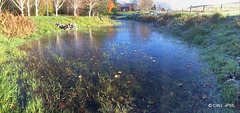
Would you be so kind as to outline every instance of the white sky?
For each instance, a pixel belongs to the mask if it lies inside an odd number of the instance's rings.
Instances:
[[[165,2],[171,5],[171,8],[175,10],[176,9],[182,9],[182,7],[185,8],[190,7],[190,5],[194,6],[198,5],[202,5],[217,4],[229,3],[236,2],[240,2],[240,0],[152,0],[155,2]],[[116,0],[119,2],[125,2],[127,3],[131,1],[129,0]],[[140,1],[142,0],[138,0]]]

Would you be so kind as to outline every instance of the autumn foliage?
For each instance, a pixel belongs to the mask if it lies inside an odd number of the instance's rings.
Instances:
[[[108,13],[109,11],[110,13],[113,7],[114,7],[114,3],[110,0],[109,1],[109,2],[107,6]]]

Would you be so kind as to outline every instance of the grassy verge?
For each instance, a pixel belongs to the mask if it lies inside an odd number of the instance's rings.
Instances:
[[[36,79],[29,80],[30,75],[36,75],[38,71],[34,70],[30,71],[25,67],[26,63],[21,61],[29,60],[28,59],[25,52],[19,50],[19,46],[21,45],[30,43],[33,39],[37,39],[41,35],[52,32],[63,31],[55,25],[56,22],[64,24],[75,23],[77,24],[77,27],[81,29],[85,27],[97,25],[98,26],[104,26],[113,25],[112,21],[107,18],[103,17],[99,19],[98,18],[80,17],[58,16],[60,17],[30,17],[30,19],[27,17],[14,16],[9,13],[2,13],[0,19],[1,23],[0,36],[0,113],[19,112],[44,112],[43,101],[40,96],[30,96],[32,95],[28,88],[34,91],[39,88],[36,84],[40,82]]]
[[[169,31],[178,36],[192,45],[199,46],[197,47],[202,48],[202,60],[209,65],[206,65],[207,69],[203,72],[207,75],[214,74],[217,79],[218,77],[219,89],[220,94],[218,96],[221,103],[228,104],[233,104],[236,106],[232,109],[236,110],[240,108],[239,94],[240,94],[239,88],[240,82],[239,83],[240,77],[240,60],[236,57],[240,57],[240,15],[230,16],[224,15],[219,12],[210,15],[190,14],[183,13],[169,14],[155,15],[157,16],[149,15],[129,15],[128,19],[140,21],[150,23],[154,26],[158,28],[162,32]]]

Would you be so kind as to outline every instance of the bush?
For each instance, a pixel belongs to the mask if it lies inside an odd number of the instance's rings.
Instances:
[[[112,11],[115,15],[118,11],[118,9],[114,7],[113,9],[112,7]]]
[[[192,15],[188,14],[186,14],[183,18],[185,23],[184,26],[185,29],[189,29],[191,27],[195,26],[195,21],[193,19]]]
[[[217,22],[223,18],[224,18],[224,15],[223,14],[219,12],[215,12],[215,13],[211,15],[210,20],[210,22],[216,23]]]
[[[6,36],[6,37],[10,38],[15,37],[24,38],[28,36],[34,31],[36,27],[35,26],[34,21],[29,18],[20,16],[15,16],[11,13],[7,12],[4,12],[0,14],[0,23],[1,21],[0,28],[0,32]]]

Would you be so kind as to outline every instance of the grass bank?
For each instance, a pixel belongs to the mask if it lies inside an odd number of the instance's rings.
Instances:
[[[26,62],[22,62],[28,60],[26,53],[20,50],[18,46],[25,44],[29,44],[33,40],[38,39],[40,35],[43,35],[47,33],[63,31],[63,29],[59,29],[55,24],[56,22],[64,24],[76,23],[78,28],[82,29],[89,26],[106,26],[113,25],[113,21],[109,20],[110,19],[104,17],[100,18],[78,17],[65,16],[51,17],[46,17],[42,16],[36,17],[28,17],[14,16],[10,13],[1,13],[0,20],[1,24],[0,33],[0,113],[19,112],[44,112],[43,101],[40,96],[33,96],[29,90],[35,91],[40,86],[37,86],[38,80],[35,79],[29,80],[30,77],[37,74],[36,70],[29,71],[26,67]]]
[[[233,104],[236,106],[232,109],[238,110],[240,107],[240,92],[239,88],[240,82],[240,59],[237,57],[240,57],[240,15],[231,16],[223,14],[219,12],[216,12],[210,15],[193,14],[181,13],[170,14],[154,15],[142,15],[136,14],[130,15],[126,18],[133,20],[149,23],[158,28],[160,32],[170,32],[180,37],[180,39],[187,41],[190,45],[194,45],[199,47],[202,51],[202,61],[207,63],[203,72],[207,75],[213,75],[217,78],[219,86],[218,87],[220,94],[218,95],[220,103],[227,104]]]

